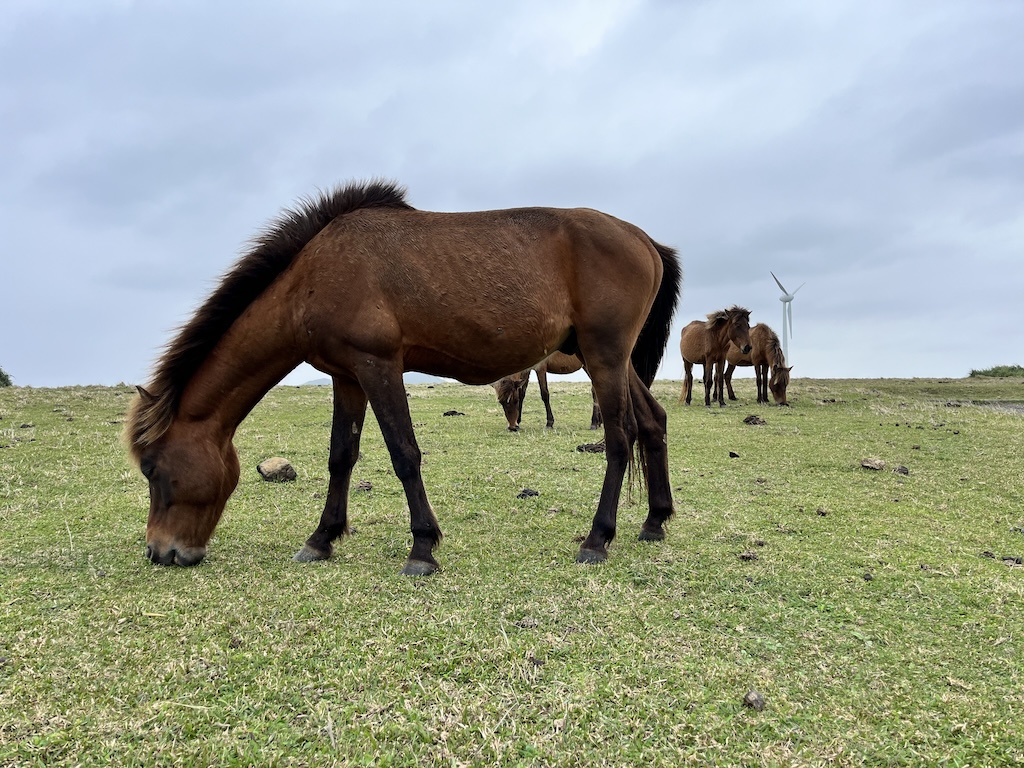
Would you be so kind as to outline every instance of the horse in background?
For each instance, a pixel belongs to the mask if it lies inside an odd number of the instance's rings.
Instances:
[[[749,310],[735,305],[729,308],[709,313],[706,321],[696,320],[685,326],[681,334],[680,347],[684,365],[685,380],[680,397],[688,406],[691,402],[693,382],[693,364],[703,365],[703,379],[705,391],[705,405],[710,408],[713,391],[720,407],[724,407],[723,386],[724,370],[727,350],[731,341],[745,354],[750,352],[751,346],[749,327]]]
[[[770,390],[776,404],[782,406],[788,406],[787,392],[792,366],[787,367],[779,337],[767,324],[759,323],[750,329],[751,350],[746,355],[731,341],[726,356],[728,364],[724,376],[729,400],[737,400],[732,383],[732,376],[737,366],[754,366],[757,391],[757,403],[769,404],[768,394]]]
[[[574,373],[585,366],[578,356],[555,352],[540,363],[528,369],[504,378],[492,384],[508,422],[508,431],[517,432],[520,427],[525,394],[528,387],[531,370],[536,372],[542,400],[546,410],[546,428],[553,428],[554,418],[550,403],[550,396],[547,381],[547,373],[563,375]],[[590,429],[597,430],[602,424],[599,406],[592,389],[593,400],[592,419]]]
[[[421,459],[402,375],[409,370],[481,385],[531,367],[557,350],[584,358],[604,418],[606,470],[592,525],[577,554],[577,562],[603,562],[616,532],[617,509],[627,468],[637,461],[646,484],[649,510],[638,537],[646,541],[662,540],[673,508],[668,466],[666,411],[649,391],[667,343],[681,283],[681,270],[675,250],[658,244],[636,226],[592,209],[525,208],[459,213],[419,211],[406,202],[404,189],[388,181],[349,184],[304,200],[264,230],[165,349],[146,388],[140,386],[125,418],[124,437],[132,457],[149,484],[145,555],[153,564],[190,566],[199,563],[240,477],[240,461],[232,440],[243,419],[275,384],[303,361],[332,377],[334,403],[325,505],[318,525],[294,559],[304,563],[332,556],[333,542],[347,532],[349,490],[368,403],[374,412],[409,508],[412,543],[402,574],[425,577],[440,568],[433,552],[443,536],[422,481]],[[493,547],[511,558],[499,529]]]

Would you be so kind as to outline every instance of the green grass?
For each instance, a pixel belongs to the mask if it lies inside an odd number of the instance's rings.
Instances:
[[[588,530],[604,468],[603,456],[574,451],[590,441],[588,384],[556,382],[551,389],[557,427],[544,431],[541,399],[531,390],[520,434],[508,433],[491,388],[410,386],[428,491],[446,536],[438,553],[444,570],[428,580],[398,576],[410,543],[404,498],[371,417],[354,479],[371,481],[373,490],[353,492],[353,533],[329,562],[299,565],[289,559],[316,525],[325,491],[331,392],[317,388],[276,388],[238,430],[243,477],[200,567],[156,568],[142,558],[148,491],[118,442],[129,388],[3,389],[0,400],[0,765],[754,765],[1000,765],[1021,763],[1023,568],[1002,558],[1024,556],[1024,491],[1020,480],[1024,384],[1001,377],[956,380],[794,380],[789,410],[756,406],[752,380],[739,381],[740,402],[724,409],[677,405],[679,382],[657,382],[656,393],[669,412],[671,470],[677,511],[664,544],[635,541],[646,507],[638,490],[622,506],[609,562],[598,567],[574,564],[579,537]],[[300,475],[294,484],[265,484],[254,468],[272,454],[288,457]],[[742,698],[753,687],[768,702],[763,712],[743,707]],[[863,469],[862,458],[882,459],[883,471]],[[753,427],[742,420],[755,412],[767,423]],[[517,499],[526,486],[540,495]]]

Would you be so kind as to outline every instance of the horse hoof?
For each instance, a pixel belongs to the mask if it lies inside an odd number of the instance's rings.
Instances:
[[[429,576],[435,573],[439,568],[438,564],[419,560],[415,560],[409,559],[401,572],[401,576],[422,577]]]
[[[666,537],[664,530],[653,530],[641,529],[638,536],[638,541],[655,542],[663,541]]]
[[[608,556],[606,551],[587,548],[581,548],[577,556],[576,561],[578,563],[593,564],[606,562]]]
[[[324,552],[315,549],[306,544],[292,557],[293,561],[303,563],[327,560],[332,556],[330,552]]]

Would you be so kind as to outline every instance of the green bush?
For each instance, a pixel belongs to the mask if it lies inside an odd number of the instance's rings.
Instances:
[[[971,370],[969,377],[994,377],[998,378],[1019,377],[1024,377],[1024,367],[1017,365],[1005,365],[1003,366],[997,366],[983,370]]]
[[[10,376],[0,367],[0,387],[11,387],[12,383]]]

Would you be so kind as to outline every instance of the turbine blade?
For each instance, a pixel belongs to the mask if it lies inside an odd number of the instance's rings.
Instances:
[[[795,295],[806,283],[802,283],[797,289],[795,289],[791,295]]]
[[[780,289],[784,294],[788,294],[788,292],[778,279],[772,271],[770,273]]]

